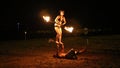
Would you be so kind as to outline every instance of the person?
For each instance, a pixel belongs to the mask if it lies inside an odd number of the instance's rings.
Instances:
[[[62,25],[63,27],[66,23],[66,19],[64,15],[64,10],[60,10],[59,12],[61,13],[55,18],[55,21],[54,28],[57,34],[56,33],[56,38],[55,42],[57,45],[57,53],[60,52],[64,52],[64,45],[62,41]]]
[[[53,55],[54,58],[59,58],[72,59],[78,59],[77,55],[78,55],[86,51],[86,48],[84,48],[80,50],[76,50],[72,48],[66,53],[64,52],[60,52]]]
[[[55,19],[55,21],[54,28],[57,34],[56,35],[56,43],[59,44],[63,44],[62,39],[62,25],[63,27],[66,23],[66,20],[64,14],[64,10],[60,10],[60,15],[58,15]]]

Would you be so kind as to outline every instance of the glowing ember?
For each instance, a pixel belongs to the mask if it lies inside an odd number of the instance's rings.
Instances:
[[[67,30],[67,31],[72,33],[72,32],[74,28],[73,27],[69,27],[65,26],[64,29]]]
[[[50,18],[49,16],[43,16],[43,19],[47,22],[49,22]]]

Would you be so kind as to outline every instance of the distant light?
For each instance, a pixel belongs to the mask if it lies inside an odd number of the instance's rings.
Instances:
[[[24,33],[27,34],[26,30]]]
[[[102,31],[102,29],[98,29],[98,31]]]
[[[84,30],[88,30],[89,29],[85,27]]]

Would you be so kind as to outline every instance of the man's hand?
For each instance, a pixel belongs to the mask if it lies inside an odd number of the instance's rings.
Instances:
[[[65,23],[61,24],[64,25],[65,25]]]

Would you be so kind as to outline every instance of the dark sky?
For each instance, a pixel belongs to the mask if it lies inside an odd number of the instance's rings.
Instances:
[[[17,30],[17,23],[19,22],[21,26],[21,28],[25,29],[29,28],[36,29],[38,27],[42,27],[41,25],[43,21],[42,20],[40,17],[41,16],[43,16],[39,14],[45,11],[52,16],[52,19],[54,19],[57,14],[58,16],[58,10],[62,9],[65,10],[65,15],[68,21],[72,19],[73,19],[79,24],[83,27],[94,28],[114,29],[119,28],[117,20],[118,10],[118,5],[116,1],[104,0],[71,0],[17,0],[13,1],[6,1],[2,2],[3,4],[1,5],[2,9],[1,15],[2,19],[0,23],[1,25],[0,27],[2,31],[13,30]]]

